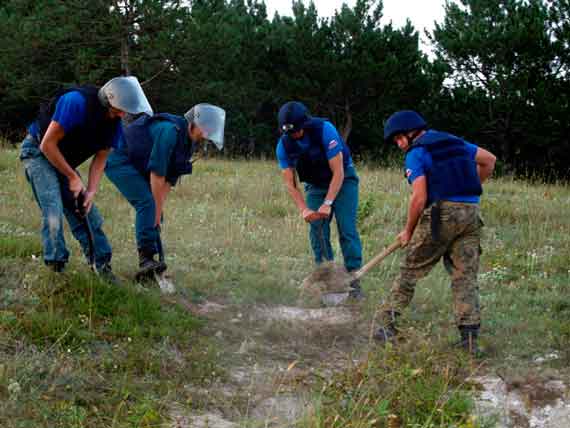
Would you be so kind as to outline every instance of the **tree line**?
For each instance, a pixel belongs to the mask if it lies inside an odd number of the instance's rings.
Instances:
[[[155,110],[181,114],[199,101],[222,105],[227,111],[227,156],[272,156],[278,134],[275,117],[282,102],[293,99],[303,101],[315,115],[328,118],[335,123],[357,157],[381,163],[395,148],[383,143],[383,122],[394,110],[415,109],[424,115],[432,127],[454,133],[497,153],[504,171],[522,174],[539,173],[554,177],[569,177],[570,91],[570,0],[458,0],[446,2],[444,19],[427,35],[435,52],[430,57],[420,49],[420,31],[409,22],[398,29],[383,18],[382,0],[357,0],[353,8],[345,5],[332,17],[320,17],[314,5],[293,0],[293,16],[268,16],[264,0],[0,0],[0,132],[15,142],[22,136],[26,123],[34,117],[39,103],[64,86],[89,83],[100,84],[121,73],[137,75]]]

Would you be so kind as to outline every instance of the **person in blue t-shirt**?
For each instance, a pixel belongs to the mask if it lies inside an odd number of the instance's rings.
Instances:
[[[225,111],[219,107],[210,104],[202,103],[191,108],[183,117],[164,113],[152,115],[142,114],[123,127],[123,138],[117,148],[113,150],[107,162],[105,173],[136,211],[135,231],[138,254],[139,269],[136,275],[137,280],[150,279],[166,270],[166,265],[163,260],[159,229],[167,196],[171,189],[181,176],[193,172],[191,159],[194,145],[202,141],[212,142],[220,151],[223,147],[225,116]]]
[[[102,229],[103,220],[93,203],[110,149],[119,139],[121,134],[120,119],[125,113],[139,113],[150,107],[135,77],[118,77],[108,82],[100,89],[93,86],[82,86],[60,91],[49,102],[42,104],[37,118],[29,127],[21,148],[20,158],[35,198],[41,210],[43,222],[42,230],[43,258],[46,265],[56,272],[62,272],[69,258],[69,253],[66,247],[63,230],[63,216],[67,219],[73,236],[79,241],[86,257],[94,263],[97,272],[111,282],[117,282],[110,265],[112,250]],[[76,168],[91,157],[88,179],[85,185]],[[92,228],[94,254],[90,254],[90,242],[88,226],[83,219],[84,214]],[[83,206],[78,207],[76,202],[81,195]]]
[[[381,326],[374,337],[382,343],[393,340],[397,333],[395,321],[412,299],[417,281],[426,276],[442,257],[451,278],[456,324],[462,337],[459,345],[472,354],[476,354],[480,323],[479,293],[477,283],[477,274],[479,266],[481,229],[483,225],[479,213],[479,200],[482,193],[482,183],[492,175],[496,159],[492,153],[451,134],[429,129],[424,119],[415,111],[406,110],[394,113],[385,123],[384,136],[387,142],[396,144],[405,154],[405,175],[412,188],[405,228],[397,235],[401,245],[408,248],[399,274],[387,302],[383,305],[380,317]]]
[[[348,147],[332,123],[324,119],[311,117],[306,107],[301,102],[291,101],[281,107],[278,116],[279,129],[282,133],[277,145],[276,154],[288,192],[298,208],[303,219],[310,224],[310,241],[316,263],[319,264],[325,260],[334,260],[333,252],[330,240],[330,222],[333,215],[336,219],[339,235],[340,245],[346,269],[350,272],[360,268],[362,263],[362,246],[356,226],[358,203],[359,180]],[[362,298],[360,285],[357,281],[352,284],[351,297]],[[297,184],[295,172],[304,184],[305,200]]]

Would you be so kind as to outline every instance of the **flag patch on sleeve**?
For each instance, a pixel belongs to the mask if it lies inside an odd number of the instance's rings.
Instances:
[[[407,178],[409,178],[412,174],[412,170],[410,169],[406,169],[405,173]]]
[[[336,140],[332,140],[328,145],[328,149],[330,150],[334,148],[338,145],[338,142]]]

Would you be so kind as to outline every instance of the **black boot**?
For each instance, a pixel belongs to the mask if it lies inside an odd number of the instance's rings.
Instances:
[[[395,342],[397,334],[397,330],[393,324],[388,324],[388,325],[381,327],[377,330],[373,336],[376,341],[377,341],[379,345],[383,346],[390,342],[391,343]]]
[[[479,333],[479,325],[469,325],[465,326],[459,326],[460,334],[462,339],[456,345],[464,350],[468,353],[473,356],[479,355],[479,350],[477,342],[478,337]]]
[[[391,321],[377,330],[373,337],[378,343],[383,346],[390,342],[392,343],[395,342],[398,332],[395,325],[397,317],[400,315],[398,312],[392,311],[386,312],[389,316]]]
[[[45,264],[47,266],[54,272],[56,273],[60,273],[64,272],[66,263],[62,261],[46,261]]]
[[[155,253],[146,249],[138,249],[139,261],[139,270],[136,274],[136,279],[139,280],[150,277],[155,273],[160,273],[166,270],[166,266],[164,262],[156,261],[154,258]]]
[[[356,300],[363,300],[364,298],[365,297],[360,285],[360,280],[357,279],[350,284],[350,289],[348,294],[349,298]]]
[[[110,263],[106,263],[97,268],[97,272],[100,277],[101,278],[106,282],[110,284],[118,286],[122,284],[121,283],[120,280],[116,277],[112,270]]]

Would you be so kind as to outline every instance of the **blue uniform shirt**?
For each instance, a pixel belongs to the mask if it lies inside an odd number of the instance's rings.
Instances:
[[[149,160],[148,166],[148,170],[153,172],[159,176],[166,177],[170,160],[170,159],[178,140],[178,136],[176,128],[174,124],[170,122],[157,120],[151,123],[149,127],[149,132],[154,143]]]
[[[418,178],[422,176],[426,176],[426,173],[429,172],[432,167],[432,161],[431,156],[427,150],[423,147],[417,147],[407,153],[405,159],[405,174],[407,179],[410,184]],[[463,196],[449,197],[445,199],[454,202],[478,203],[480,199],[480,196],[464,195]],[[468,152],[474,161],[478,146],[465,142]]]
[[[56,105],[55,111],[52,117],[52,121],[54,121],[61,125],[67,135],[75,127],[84,125],[87,121],[87,101],[79,91],[72,91],[66,93],[59,98]],[[117,125],[117,129],[113,138],[112,147],[118,147],[122,134],[122,128],[119,121]],[[29,133],[38,140],[40,139],[38,123],[35,120],[28,128]]]
[[[343,153],[343,165],[345,169],[354,165],[348,148],[344,144],[341,138],[333,124],[328,121],[324,123],[323,132],[323,139],[322,143],[328,160],[331,159],[341,152]],[[280,137],[277,145],[276,152],[278,162],[281,169],[295,168],[296,161],[290,158],[287,154]],[[303,150],[308,149],[309,145],[309,138],[305,135],[302,139],[294,141]]]

